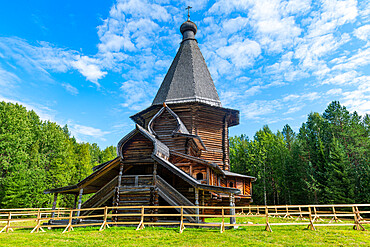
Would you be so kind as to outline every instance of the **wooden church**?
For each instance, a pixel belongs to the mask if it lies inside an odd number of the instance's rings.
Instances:
[[[218,94],[204,59],[201,53],[196,40],[197,26],[189,20],[182,24],[180,28],[183,38],[179,49],[155,97],[151,106],[130,117],[136,124],[136,128],[120,140],[117,146],[117,158],[93,168],[93,173],[77,184],[45,191],[45,193],[54,193],[54,208],[58,193],[74,194],[80,197],[78,208],[91,208],[107,206],[154,205],[192,206],[196,205],[213,206],[236,206],[247,205],[252,202],[252,187],[253,177],[230,172],[228,128],[239,124],[239,111],[222,107]],[[82,194],[93,194],[87,201],[81,202]],[[88,210],[80,214],[90,214]]]

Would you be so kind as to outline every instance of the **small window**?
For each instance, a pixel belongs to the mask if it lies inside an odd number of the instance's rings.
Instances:
[[[230,182],[229,185],[229,187],[234,187],[234,186],[233,182]]]
[[[203,180],[203,173],[199,172],[198,174],[197,172],[196,179],[199,180]]]

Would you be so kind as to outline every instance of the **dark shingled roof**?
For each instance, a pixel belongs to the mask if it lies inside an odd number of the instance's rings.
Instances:
[[[153,105],[159,105],[164,103],[168,104],[190,102],[200,102],[215,106],[221,106],[221,102],[210,74],[202,54],[194,37],[196,30],[196,25],[189,20],[182,24],[180,29],[183,35],[183,40],[177,53],[162,83],[152,104]]]

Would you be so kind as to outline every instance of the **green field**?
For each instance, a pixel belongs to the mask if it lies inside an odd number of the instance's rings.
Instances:
[[[223,233],[220,233],[219,228],[207,229],[186,228],[181,235],[178,228],[147,227],[143,230],[137,231],[132,227],[112,227],[101,232],[96,227],[86,228],[76,228],[71,232],[62,234],[62,229],[46,230],[46,233],[37,233],[29,234],[30,230],[17,230],[13,232],[0,234],[0,246],[111,246],[222,246],[319,246],[370,246],[370,231],[353,231],[351,226],[334,226],[330,227],[318,226],[316,231],[305,230],[306,226],[272,226],[273,232],[264,231],[264,226],[254,226],[252,227],[241,227],[238,229],[227,230]],[[271,219],[271,221],[279,222],[286,221],[292,222],[295,220]],[[251,218],[239,218],[240,221],[247,221]],[[370,226],[366,228],[370,230]]]

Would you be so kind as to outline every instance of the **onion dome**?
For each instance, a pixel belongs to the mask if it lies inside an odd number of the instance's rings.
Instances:
[[[185,22],[180,26],[180,32],[182,33],[183,37],[183,41],[189,39],[195,39],[195,35],[197,32],[197,28],[196,24],[189,20]]]

